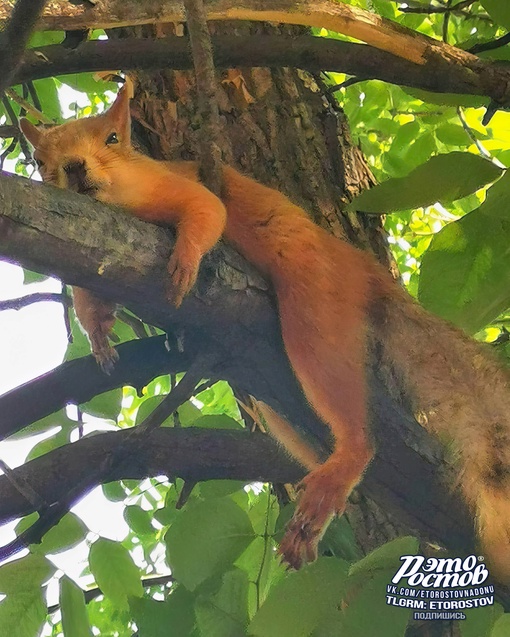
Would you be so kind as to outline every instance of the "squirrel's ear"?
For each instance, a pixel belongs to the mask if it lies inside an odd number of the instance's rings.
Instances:
[[[39,146],[41,139],[44,134],[44,132],[40,129],[34,125],[26,118],[22,118],[19,123],[20,128],[24,135],[31,144],[36,148]]]
[[[106,114],[106,117],[116,132],[121,135],[123,141],[130,141],[131,124],[130,109],[129,104],[132,90],[131,85],[125,84],[120,90],[115,101]]]

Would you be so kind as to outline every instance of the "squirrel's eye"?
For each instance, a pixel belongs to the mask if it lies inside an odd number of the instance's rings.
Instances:
[[[34,158],[36,163],[38,167],[38,168],[42,168],[44,165],[44,161],[41,160],[37,158]]]
[[[107,145],[119,143],[118,137],[116,132],[112,132],[107,138],[105,143]]]

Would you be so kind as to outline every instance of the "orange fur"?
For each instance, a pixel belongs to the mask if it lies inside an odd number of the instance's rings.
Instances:
[[[372,257],[335,238],[317,226],[285,196],[225,166],[223,203],[197,182],[197,166],[192,162],[159,163],[134,151],[130,145],[128,97],[122,90],[111,110],[103,115],[42,131],[25,122],[22,129],[35,147],[35,157],[44,163],[41,170],[46,181],[92,194],[99,200],[122,205],[133,214],[152,222],[177,226],[177,242],[169,267],[173,283],[174,301],[178,304],[194,283],[202,255],[213,246],[221,234],[272,281],[275,288],[286,351],[308,401],[331,430],[335,440],[334,451],[326,462],[313,468],[301,484],[300,499],[280,548],[284,556],[295,567],[315,557],[318,542],[332,516],[342,513],[351,490],[358,483],[373,454],[367,431],[365,363],[370,311],[379,305],[387,319],[380,331],[388,364],[399,366],[420,408],[428,409],[430,429],[453,436],[457,446],[463,491],[477,518],[485,548],[493,560],[504,560],[503,577],[510,576],[510,522],[506,514],[510,500],[505,474],[510,466],[508,378],[493,362],[482,363],[459,384],[458,376],[479,359],[489,361],[476,344],[468,343],[472,357],[463,361],[462,353],[467,341],[458,331],[425,313],[404,294]],[[77,315],[90,336],[94,356],[102,363],[108,352],[107,333],[111,326],[111,307],[92,307],[90,294],[83,302],[75,291]],[[481,398],[489,372],[497,394],[488,410],[487,397]],[[504,451],[494,449],[494,434],[483,430],[484,421],[494,428],[506,446]],[[416,338],[415,328],[440,343],[434,348]],[[119,143],[105,143],[111,132],[117,133]],[[285,438],[285,427],[279,429]]]

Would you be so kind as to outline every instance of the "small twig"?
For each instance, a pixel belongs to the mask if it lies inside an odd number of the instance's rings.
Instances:
[[[22,297],[0,301],[0,311],[13,310],[19,310],[32,304],[43,302],[57,302],[61,303],[66,307],[71,304],[71,300],[66,296],[61,293],[34,293]]]
[[[217,86],[213,56],[213,51],[203,0],[184,0],[184,4],[196,78],[198,99],[198,109],[202,123],[201,138],[200,176],[205,185],[219,197],[222,189],[222,171],[221,132],[219,112],[217,97]]]
[[[467,122],[465,118],[462,110],[460,106],[456,110],[460,121],[462,126],[466,133],[478,150],[481,155],[487,158],[492,160],[492,156],[485,148],[475,136],[472,130]]]
[[[61,294],[63,298],[64,310],[64,323],[66,331],[67,341],[70,345],[73,341],[73,337],[71,323],[71,307],[73,306],[73,302],[67,286],[65,283],[62,283],[61,290]]]
[[[476,44],[466,51],[471,53],[476,54],[486,51],[494,50],[502,47],[509,43],[510,43],[510,33],[508,33],[503,36],[494,40],[482,43]]]
[[[0,127],[0,138],[13,138],[17,139],[21,136],[21,132],[17,126],[11,125],[4,125]]]
[[[3,168],[3,165],[6,158],[15,148],[17,143],[17,139],[13,139],[2,153],[0,156],[0,170],[4,169]]]
[[[463,0],[455,5],[451,6],[451,1],[447,6],[437,7],[430,5],[426,7],[420,6],[407,6],[405,7],[401,6],[397,9],[403,13],[428,14],[449,14],[453,12],[460,11],[472,5],[477,0]]]
[[[185,505],[189,498],[193,490],[197,483],[196,481],[185,481],[183,485],[177,501],[175,505],[176,510],[180,510]]]
[[[359,77],[351,77],[343,82],[327,88],[327,94],[331,95],[333,93],[337,91],[367,80],[371,79],[373,78]]]
[[[55,123],[52,120],[22,97],[17,94],[13,89],[6,89],[5,94],[11,99],[17,103],[23,108],[31,115],[40,122],[44,124],[51,124]]]
[[[47,504],[44,499],[32,486],[24,476],[16,474],[4,461],[0,460],[0,467],[7,479],[13,486],[37,511],[48,505]]]
[[[13,143],[10,144],[9,148],[2,156],[0,167],[3,167],[4,158],[16,147],[16,142],[19,142],[22,151],[28,163],[30,163],[31,153],[28,143],[25,137],[21,133],[13,138]],[[1,99],[7,114],[9,117],[12,125],[19,129],[19,124],[18,119],[7,96],[7,91],[5,91]]]
[[[33,82],[34,81],[30,81],[26,83],[26,86],[29,92],[31,98],[36,109],[40,112],[42,111],[42,107],[37,91]]]
[[[172,575],[165,575],[162,576],[142,578],[141,582],[143,587],[146,588],[163,585],[176,581]],[[94,588],[83,591],[85,602],[88,603],[98,597],[103,595],[103,591],[98,587],[94,587]],[[55,604],[48,607],[48,614],[52,614],[56,612],[60,609],[60,604]]]
[[[22,59],[27,43],[34,28],[46,4],[46,0],[18,0],[15,5],[8,23],[5,29],[0,34],[0,91],[8,87],[15,72]]]
[[[204,367],[205,359],[201,357],[190,366],[190,367],[178,383],[163,400],[140,425],[136,426],[130,433],[130,439],[139,438],[162,425],[164,421],[174,413],[178,407],[188,400],[192,396],[196,393],[196,387],[204,375],[203,371]]]

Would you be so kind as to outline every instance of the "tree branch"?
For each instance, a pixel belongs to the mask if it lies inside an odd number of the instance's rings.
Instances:
[[[19,310],[33,304],[41,302],[58,302],[67,306],[71,303],[69,298],[60,293],[32,293],[18,298],[8,299],[0,302],[0,311],[13,310]]]
[[[46,0],[17,0],[9,20],[5,27],[0,33],[0,92],[10,85],[11,79],[22,58],[25,48],[32,32],[46,4]]]
[[[435,58],[428,59],[424,65],[417,65],[389,53],[364,45],[305,35],[294,37],[269,35],[247,36],[233,36],[212,36],[215,64],[218,69],[248,66],[283,67],[287,66],[301,68],[313,73],[321,71],[334,71],[437,92],[460,93],[494,96],[499,99],[501,95],[501,87],[496,90],[486,79],[483,69],[473,72],[461,66],[444,63]],[[126,39],[84,42],[78,49],[68,49],[60,45],[52,45],[29,51],[12,82],[19,83],[54,76],[117,68],[125,70],[149,70],[162,68],[184,70],[192,68],[192,60],[185,38],[173,36],[162,39]],[[504,74],[508,83],[510,72],[500,68],[499,73]]]

